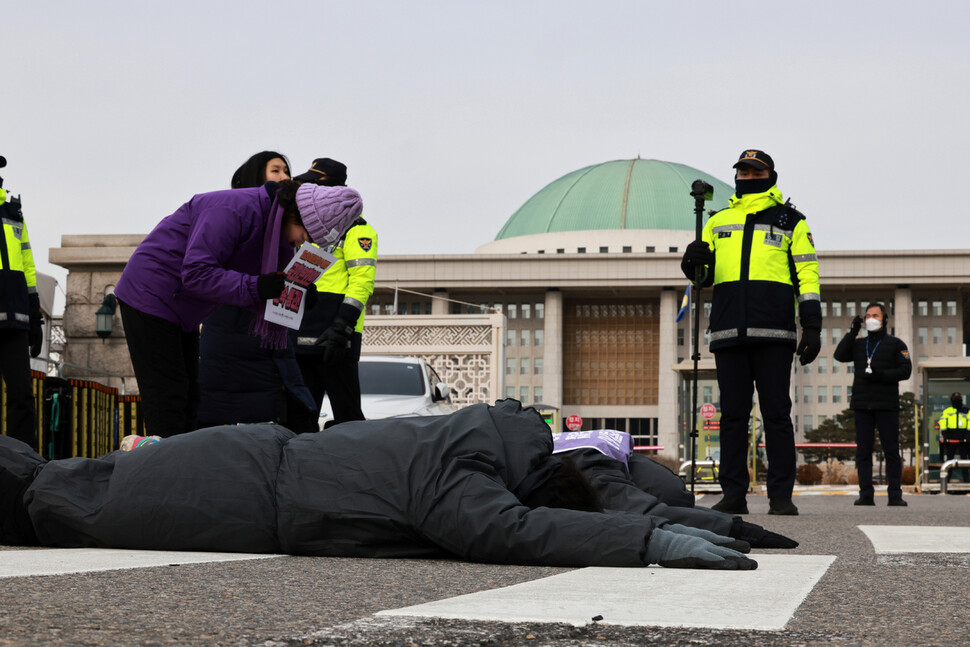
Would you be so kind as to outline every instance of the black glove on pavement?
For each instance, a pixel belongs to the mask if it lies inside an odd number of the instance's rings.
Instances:
[[[43,316],[40,311],[34,311],[30,313],[29,346],[30,357],[38,357],[42,349],[43,343]]]
[[[820,329],[805,327],[802,332],[802,338],[796,350],[801,365],[804,366],[815,360],[819,353],[821,348],[821,336]]]
[[[280,296],[285,286],[285,274],[278,272],[259,275],[257,278],[257,294],[260,299],[275,299]]]
[[[856,316],[853,320],[851,324],[851,331],[853,335],[857,335],[860,331],[863,325],[863,318],[860,316]]]
[[[742,553],[749,553],[751,548],[750,544],[746,541],[736,538],[723,536],[707,530],[685,526],[681,524],[668,524],[663,529],[677,533],[700,538],[719,546],[723,546]]]
[[[648,563],[656,563],[665,568],[692,568],[726,570],[753,570],[757,568],[757,562],[748,558],[736,551],[713,544],[703,539],[657,528],[653,530],[646,546],[646,558]]]
[[[734,517],[733,523],[729,536],[748,542],[753,548],[772,549],[792,549],[798,546],[798,542],[787,537],[767,530],[761,526],[745,521],[740,517]]]
[[[330,327],[326,329],[313,344],[323,346],[324,350],[323,359],[324,363],[333,363],[341,360],[346,356],[354,329],[347,321],[340,317],[336,317]]]

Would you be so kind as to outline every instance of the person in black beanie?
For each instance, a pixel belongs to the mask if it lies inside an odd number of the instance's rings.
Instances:
[[[874,491],[872,475],[874,435],[877,428],[886,460],[887,470],[889,506],[906,506],[901,489],[901,461],[899,449],[899,382],[910,378],[912,368],[908,348],[904,342],[888,333],[888,314],[882,303],[872,303],[865,309],[865,319],[856,316],[850,329],[837,347],[833,357],[839,362],[853,362],[855,370],[850,407],[854,412],[857,446],[856,461],[860,494],[854,505],[874,506]],[[868,334],[864,339],[856,339],[864,324]]]

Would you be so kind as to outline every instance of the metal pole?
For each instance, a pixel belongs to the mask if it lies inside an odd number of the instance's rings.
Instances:
[[[692,335],[693,382],[692,388],[691,429],[691,493],[695,492],[697,450],[697,439],[699,434],[697,428],[699,358],[700,360],[699,338],[701,301],[702,267],[695,267],[692,294],[695,306]],[[704,202],[713,198],[713,187],[699,178],[693,182],[691,193],[694,199],[695,225],[695,241],[702,241],[702,236]]]

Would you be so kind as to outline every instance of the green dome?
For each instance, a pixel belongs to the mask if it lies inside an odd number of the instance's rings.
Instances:
[[[533,196],[511,216],[497,235],[496,240],[519,236],[552,232],[591,230],[666,230],[691,231],[695,229],[694,201],[689,192],[694,179],[703,179],[714,187],[714,200],[705,204],[705,210],[726,208],[734,188],[708,174],[686,165],[656,160],[635,159],[610,161],[576,170],[550,183]]]

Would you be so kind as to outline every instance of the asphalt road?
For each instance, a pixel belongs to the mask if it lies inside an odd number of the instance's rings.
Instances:
[[[966,647],[970,642],[970,552],[877,554],[859,525],[923,526],[931,534],[934,526],[970,526],[970,496],[909,495],[909,508],[887,508],[884,495],[873,508],[854,508],[851,495],[807,495],[794,498],[802,513],[797,517],[768,517],[765,496],[749,496],[750,520],[802,542],[795,551],[753,551],[783,554],[832,555],[837,557],[781,631],[762,631],[614,625],[592,622],[584,626],[373,616],[376,612],[539,579],[571,570],[476,564],[443,560],[385,560],[283,557],[269,559],[0,579],[0,645],[214,645],[282,647],[312,645],[687,645],[787,646],[832,645],[905,645]],[[726,604],[746,594],[741,586],[722,592]],[[705,587],[704,571],[691,571],[698,587]]]

